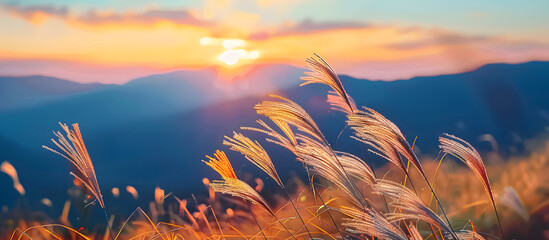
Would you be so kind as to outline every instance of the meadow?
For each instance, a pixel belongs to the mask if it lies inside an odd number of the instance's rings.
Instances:
[[[39,213],[25,215],[13,209],[4,209],[1,229],[2,239],[266,239],[533,239],[548,239],[549,193],[549,143],[538,146],[532,154],[504,159],[494,152],[481,155],[466,141],[450,134],[440,135],[440,154],[435,157],[417,155],[414,146],[415,140],[409,141],[395,124],[374,109],[363,107],[349,96],[335,71],[319,55],[306,60],[309,70],[303,78],[303,85],[323,84],[330,88],[326,98],[332,109],[347,116],[346,123],[356,141],[356,147],[367,149],[388,163],[376,169],[370,161],[333,148],[321,130],[305,109],[289,99],[274,95],[256,105],[255,110],[262,119],[254,126],[245,126],[223,139],[223,143],[215,153],[205,153],[204,164],[212,168],[212,176],[205,176],[203,182],[208,194],[181,198],[156,187],[154,201],[126,216],[109,214],[109,202],[102,199],[105,194],[119,195],[124,190],[139,198],[136,189],[101,189],[101,179],[97,179],[91,158],[78,124],[69,125],[61,124],[62,131],[54,133],[56,138],[44,148],[63,157],[69,162],[79,200],[86,203],[84,208],[102,208],[105,222],[86,228],[74,228],[68,218],[69,200],[57,220]],[[289,151],[296,158],[283,160],[300,161],[308,175],[282,180],[276,167],[278,159],[271,159],[268,151]],[[240,176],[224,151],[236,151],[266,174],[267,178],[258,178],[250,175]],[[25,189],[18,183],[15,169],[8,163],[3,163],[2,171],[13,177],[15,188],[23,195]],[[251,133],[264,135],[263,144],[246,136]]]

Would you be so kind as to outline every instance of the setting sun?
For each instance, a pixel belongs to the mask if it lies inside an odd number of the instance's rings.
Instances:
[[[237,49],[239,50],[228,50],[219,55],[217,59],[224,63],[228,65],[233,65],[237,63],[240,59],[244,59],[248,60],[257,59],[259,56],[259,52],[255,50],[253,51],[248,52],[248,51],[241,49]]]
[[[217,56],[217,60],[218,60],[227,65],[231,66],[236,64],[241,60],[253,60],[258,59],[260,55],[258,50],[246,50],[247,41],[242,39],[225,39],[209,37],[202,37],[200,40],[200,44],[206,46],[210,46],[223,47],[225,50],[221,54]]]
[[[228,65],[233,65],[235,64],[239,61],[240,57],[245,55],[245,50],[240,50],[242,49],[238,50],[228,50],[219,55],[217,59],[223,62]]]

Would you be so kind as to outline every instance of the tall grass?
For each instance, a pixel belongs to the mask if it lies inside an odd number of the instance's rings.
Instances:
[[[58,138],[57,141],[51,138],[51,140],[63,153],[57,151],[46,146],[41,146],[44,148],[63,157],[70,162],[72,171],[70,173],[75,179],[75,184],[85,189],[99,204],[103,208],[111,239],[114,240],[110,226],[108,216],[106,210],[105,205],[97,179],[94,167],[86,147],[80,130],[78,124],[72,124],[73,129],[72,130],[65,124],[59,123],[63,130],[65,131],[66,137],[60,132],[54,132],[54,135]]]
[[[279,96],[271,95],[272,99],[260,102],[255,107],[257,114],[268,118],[271,123],[257,119],[258,127],[242,127],[242,129],[263,133],[267,142],[282,146],[294,155],[297,161],[301,162],[309,174],[307,184],[297,178],[291,180],[296,187],[290,190],[286,187],[288,180],[281,179],[274,163],[288,159],[272,159],[267,150],[257,141],[235,132],[231,137],[226,136],[223,141],[224,145],[237,152],[264,172],[285,192],[284,200],[274,193],[269,196],[279,201],[267,201],[262,192],[263,181],[255,181],[258,186],[254,188],[248,179],[238,177],[227,155],[220,149],[204,163],[220,175],[221,180],[204,179],[204,185],[213,192],[206,200],[202,198],[183,199],[173,196],[175,205],[169,203],[170,194],[165,194],[164,190],[157,188],[155,202],[151,203],[149,215],[139,208],[120,226],[115,239],[250,239],[258,238],[273,239],[439,239],[483,239],[487,237],[502,239],[480,231],[474,227],[478,222],[468,222],[454,229],[453,221],[461,222],[456,213],[485,203],[478,203],[458,209],[448,203],[456,201],[448,189],[438,188],[435,192],[435,184],[451,184],[450,173],[443,173],[442,158],[436,168],[420,160],[399,128],[385,116],[370,108],[360,108],[348,94],[334,70],[320,57],[306,59],[309,70],[303,78],[303,85],[315,83],[325,84],[332,89],[327,94],[327,101],[332,108],[346,114],[348,126],[353,130],[353,138],[365,144],[368,149],[392,163],[399,171],[390,171],[391,166],[376,169],[362,159],[349,153],[334,149],[312,117],[297,103]],[[57,140],[52,140],[62,153],[47,147],[45,148],[66,158],[72,165],[72,174],[78,183],[105,210],[105,205],[92,163],[77,124],[71,131],[67,125],[61,125],[66,135],[56,132]],[[479,185],[488,193],[503,237],[503,232],[496,206],[496,201],[484,162],[472,145],[461,139],[450,135],[444,135],[440,139],[442,150],[464,162],[481,181]],[[65,225],[47,224],[14,231],[10,239],[31,238],[33,230],[39,232],[43,238],[70,239],[101,239],[101,234],[84,234]],[[521,216],[529,215],[516,191],[507,189],[505,204],[520,212]],[[422,193],[422,186],[429,189],[429,197],[434,197],[437,203],[433,208]],[[137,199],[137,190],[129,185],[126,189]],[[194,212],[188,207],[193,203],[196,208]],[[440,176],[429,181],[427,176]],[[414,166],[418,171],[411,171],[409,165]],[[410,189],[404,179],[412,183]]]

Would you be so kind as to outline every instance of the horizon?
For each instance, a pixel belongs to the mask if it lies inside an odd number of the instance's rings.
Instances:
[[[282,64],[257,64],[252,66],[246,66],[245,70],[241,70],[237,72],[225,72],[221,69],[210,67],[198,69],[175,69],[164,72],[159,72],[148,75],[138,76],[119,83],[117,82],[112,83],[92,82],[81,82],[67,78],[41,74],[19,75],[0,75],[0,77],[9,78],[21,78],[38,77],[53,78],[79,84],[85,84],[116,85],[123,85],[138,80],[158,76],[170,75],[171,74],[187,72],[214,71],[217,77],[213,80],[228,83],[234,82],[236,78],[244,78],[259,67],[280,66],[288,66],[297,69],[306,70],[305,66],[302,68],[290,65]],[[408,78],[395,79],[389,80],[360,78],[345,74],[337,74],[340,76],[344,76],[359,80],[370,81],[388,82],[395,81],[406,81],[418,78],[422,78],[446,76],[453,75],[464,74],[476,71],[484,67],[492,65],[518,65],[534,63],[548,63],[549,61],[530,60],[532,61],[513,63],[501,62],[487,63],[474,68],[463,71],[434,75],[424,75],[412,76]]]

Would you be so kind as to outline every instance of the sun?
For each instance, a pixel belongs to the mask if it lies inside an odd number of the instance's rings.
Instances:
[[[200,45],[208,45],[221,46],[225,49],[221,54],[217,56],[217,60],[218,60],[228,66],[236,65],[240,60],[254,60],[259,58],[260,54],[258,50],[248,50],[244,49],[247,43],[244,39],[223,39],[208,37],[204,37],[200,39]]]
[[[259,52],[255,50],[249,52],[243,49],[238,49],[236,50],[228,50],[219,55],[217,59],[222,62],[228,65],[233,65],[239,62],[240,59],[244,59],[249,60],[257,59],[259,56]]]

